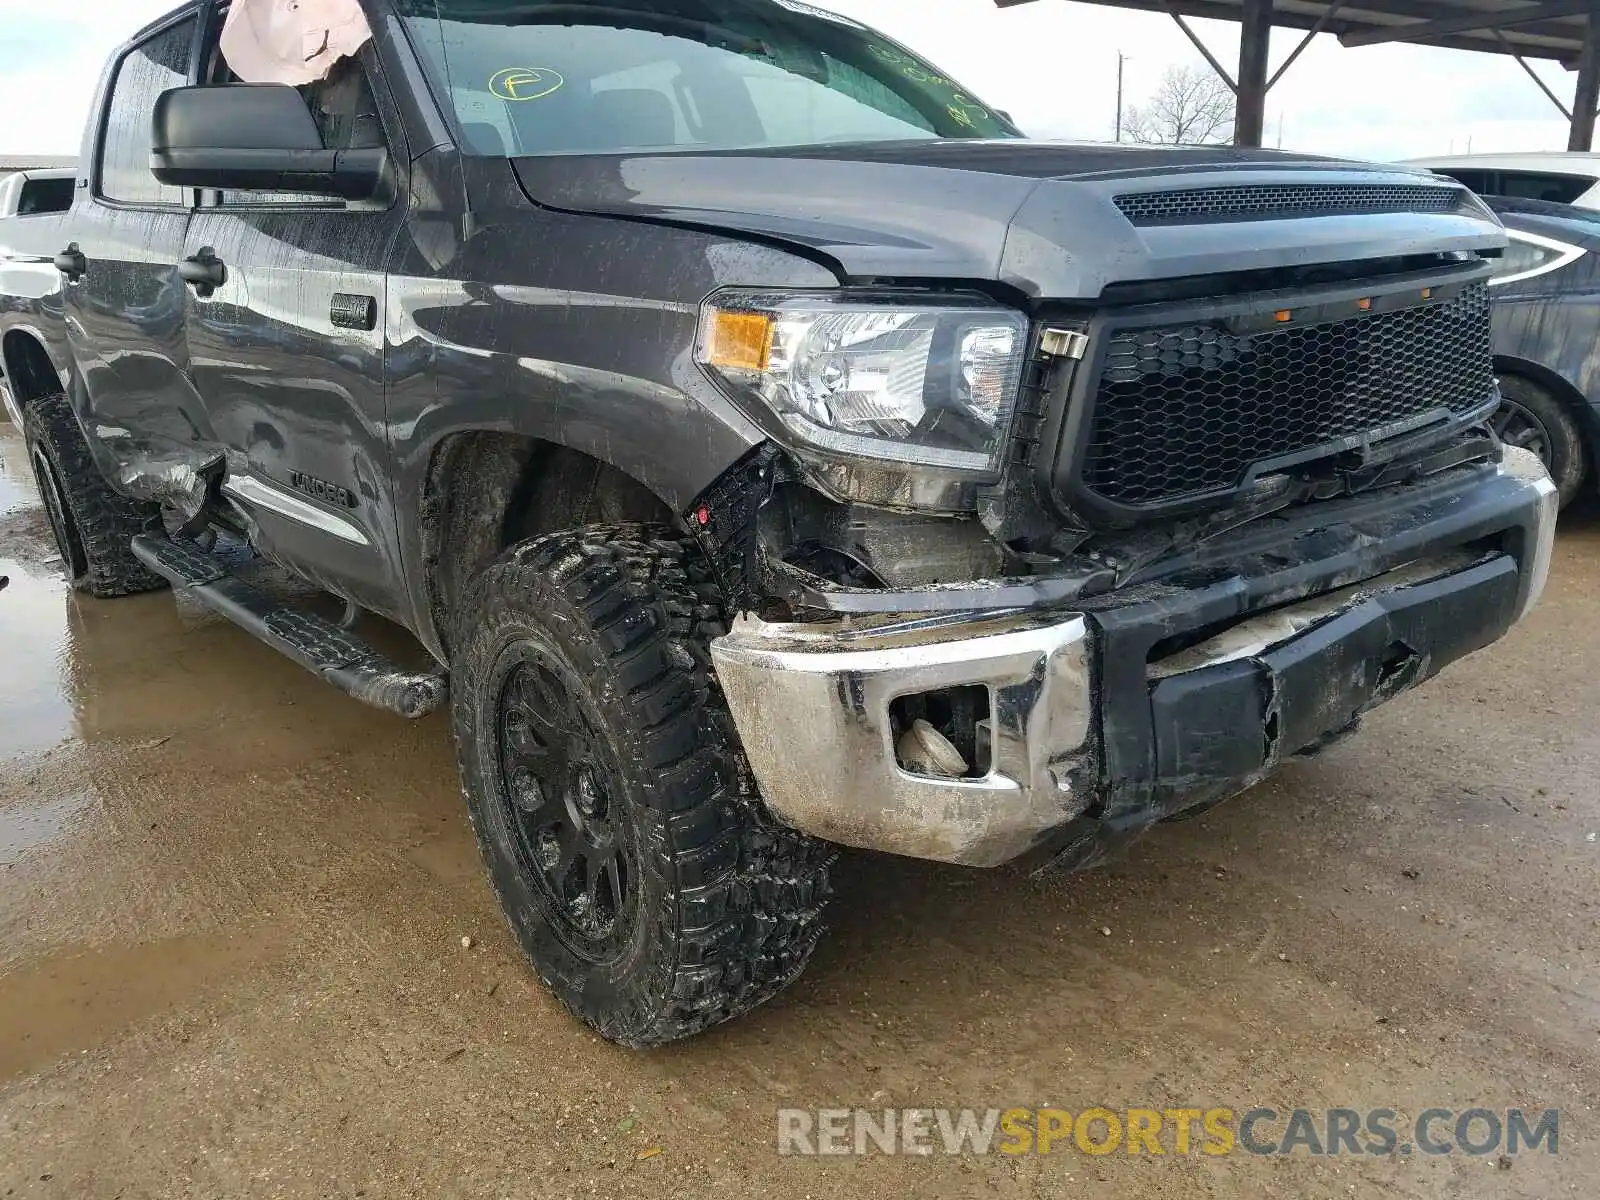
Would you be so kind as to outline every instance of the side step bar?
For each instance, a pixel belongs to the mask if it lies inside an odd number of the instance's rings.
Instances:
[[[408,672],[391,662],[371,646],[330,621],[292,607],[231,574],[224,560],[190,545],[151,536],[133,538],[132,552],[148,567],[234,623],[358,700],[414,720],[440,709],[447,692],[444,674]]]

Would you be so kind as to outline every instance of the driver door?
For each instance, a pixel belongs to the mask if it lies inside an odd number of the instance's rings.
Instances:
[[[261,192],[204,193],[186,234],[185,255],[193,261],[221,263],[221,286],[191,288],[187,328],[190,368],[213,429],[227,448],[228,468],[223,493],[250,516],[259,550],[291,565],[319,585],[376,612],[398,617],[407,610],[399,573],[385,402],[386,263],[405,222],[404,189],[395,187],[383,200],[351,203],[303,195]],[[406,163],[399,123],[379,111],[379,65],[369,44],[359,59],[345,59],[322,81],[302,89],[329,149],[387,144],[396,165]],[[214,52],[201,61],[218,61],[209,83],[230,79]]]

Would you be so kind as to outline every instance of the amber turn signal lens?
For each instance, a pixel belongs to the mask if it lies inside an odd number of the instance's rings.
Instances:
[[[1274,313],[1274,320],[1280,323],[1286,323],[1292,320],[1293,314],[1292,310],[1280,310]]]
[[[768,315],[717,310],[712,318],[708,353],[710,364],[723,368],[762,371],[768,368],[774,328],[774,321]]]
[[[1362,298],[1357,301],[1358,309],[1362,311],[1369,311],[1372,307],[1372,300],[1369,298]]]

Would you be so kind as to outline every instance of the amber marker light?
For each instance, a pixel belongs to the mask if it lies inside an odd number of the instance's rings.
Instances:
[[[716,310],[711,323],[708,355],[711,365],[729,369],[765,371],[769,364],[775,323],[769,315]]]

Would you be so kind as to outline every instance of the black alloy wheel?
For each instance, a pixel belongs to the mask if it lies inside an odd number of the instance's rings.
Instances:
[[[1552,462],[1550,431],[1535,413],[1508,395],[1491,419],[1492,428],[1504,443],[1533,451],[1549,469]]]
[[[42,446],[36,445],[32,449],[31,460],[45,510],[59,553],[71,578],[76,579],[87,574],[88,565],[83,546],[54,466]]]
[[[637,860],[633,825],[626,819],[618,765],[583,701],[584,688],[550,649],[531,639],[508,646],[502,657],[497,723],[497,744],[502,786],[497,790],[524,870],[537,885],[551,928],[570,952],[594,963],[613,961],[625,950],[638,909]]]

